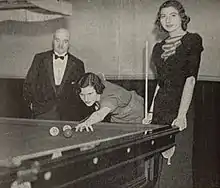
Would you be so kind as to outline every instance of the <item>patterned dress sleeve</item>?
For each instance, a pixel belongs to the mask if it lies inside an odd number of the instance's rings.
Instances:
[[[111,113],[112,112],[118,107],[118,103],[117,96],[113,94],[104,94],[106,95],[102,96],[102,98],[100,102],[100,106],[101,108],[103,107],[107,107],[111,109]]]
[[[123,88],[117,85],[113,84],[109,82],[106,82],[105,85],[106,86],[102,94],[101,95],[100,103],[100,107],[107,107],[111,109],[111,112],[113,112],[117,113],[119,108],[122,108],[126,106],[129,102],[131,98],[131,93],[126,90]]]
[[[202,39],[200,35],[195,33],[191,35],[186,42],[187,50],[186,56],[187,60],[186,71],[185,69],[186,78],[191,76],[195,76],[193,77],[197,78],[199,68],[201,59],[201,54],[203,50]]]

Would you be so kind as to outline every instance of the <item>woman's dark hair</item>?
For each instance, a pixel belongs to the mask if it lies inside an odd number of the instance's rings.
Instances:
[[[182,23],[181,22],[182,26],[182,28],[185,32],[187,30],[187,26],[190,21],[190,17],[186,15],[185,10],[183,6],[179,1],[175,0],[169,0],[165,2],[161,5],[157,14],[157,18],[156,19],[155,24],[159,29],[159,30],[167,32],[168,31],[165,31],[161,24],[160,19],[161,14],[161,10],[164,8],[171,7],[175,8],[178,12],[180,16]]]
[[[88,86],[93,86],[95,90],[97,93],[98,94],[102,94],[104,89],[105,89],[105,87],[103,83],[103,82],[100,77],[93,73],[89,72],[87,73],[85,73],[77,82],[77,93],[78,95],[81,91],[81,88],[84,88]]]

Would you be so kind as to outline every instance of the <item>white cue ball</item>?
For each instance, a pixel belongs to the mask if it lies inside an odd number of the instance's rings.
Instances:
[[[58,127],[51,127],[49,131],[51,136],[57,136],[59,133],[60,132]]]
[[[72,129],[73,128],[69,125],[64,125],[63,128],[63,132],[68,129]]]

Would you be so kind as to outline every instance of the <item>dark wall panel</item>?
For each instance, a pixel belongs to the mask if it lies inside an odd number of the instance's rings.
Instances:
[[[219,137],[220,129],[220,110],[219,112],[220,104],[220,82],[211,82],[206,81],[198,83],[195,91],[196,99],[195,114],[196,112],[194,127],[194,143],[193,158],[194,180],[194,188],[215,188],[220,187],[220,160],[219,151],[220,135]]]
[[[25,101],[24,100],[22,95],[23,79],[0,79],[0,89],[1,87],[0,94],[0,117],[14,117],[23,118],[30,117],[30,112]],[[114,83],[118,84],[124,87],[129,90],[134,90],[140,95],[144,97],[145,93],[145,84],[144,80],[108,80]],[[150,81],[149,84],[149,102],[152,98],[153,92],[156,85],[154,81]]]
[[[30,116],[30,112],[28,108],[27,109],[27,105],[23,99],[22,92],[23,80],[21,79],[0,79],[0,105],[0,117],[10,117],[23,118],[28,117]]]

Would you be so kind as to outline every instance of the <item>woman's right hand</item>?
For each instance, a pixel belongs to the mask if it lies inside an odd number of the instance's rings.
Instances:
[[[142,121],[143,124],[151,124],[153,116],[153,113],[149,113],[148,112],[147,117],[145,117]]]

